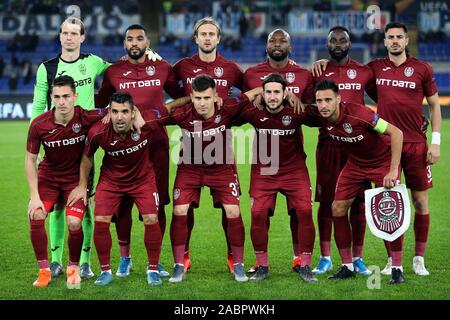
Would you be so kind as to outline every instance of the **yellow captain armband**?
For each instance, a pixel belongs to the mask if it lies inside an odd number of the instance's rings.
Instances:
[[[382,134],[386,131],[388,126],[388,122],[381,118],[379,118],[375,127],[374,128],[375,131]]]

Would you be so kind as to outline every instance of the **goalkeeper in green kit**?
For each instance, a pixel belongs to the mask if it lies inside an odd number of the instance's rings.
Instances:
[[[83,23],[79,18],[69,17],[61,24],[60,33],[61,53],[56,57],[40,64],[37,71],[33,102],[31,121],[52,107],[50,96],[51,84],[56,76],[70,75],[75,81],[78,98],[75,104],[89,110],[95,108],[94,101],[94,86],[96,77],[103,74],[110,64],[96,55],[81,53],[80,48],[82,43],[85,39],[85,28]],[[50,215],[50,240],[52,257],[50,267],[53,278],[63,273],[62,259],[65,235],[65,217],[64,210],[65,204],[61,202],[56,204],[53,211]],[[80,277],[89,278],[95,276],[90,267],[90,256],[93,230],[92,209],[88,205],[82,224],[84,239],[80,260]],[[149,59],[155,60],[162,58],[152,51],[148,50]],[[93,194],[93,172],[91,172],[89,188],[89,194]]]

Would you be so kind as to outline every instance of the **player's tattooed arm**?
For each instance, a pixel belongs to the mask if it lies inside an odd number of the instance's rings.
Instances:
[[[83,199],[84,204],[87,205],[87,192],[88,180],[89,174],[93,164],[93,156],[88,156],[83,151],[82,159],[80,165],[80,172],[79,183],[77,187],[71,191],[68,198],[66,206],[70,206],[77,202],[78,200]]]
[[[320,59],[322,60],[315,61],[312,65],[311,70],[312,74],[314,77],[318,77],[321,76],[323,71],[325,71],[326,68],[328,63],[329,63],[329,60],[325,59]]]
[[[26,156],[25,164],[26,174],[30,192],[30,199],[27,213],[31,220],[35,214],[37,210],[41,209],[44,214],[46,214],[45,208],[40,198],[38,191],[38,185],[37,170],[36,165],[38,154],[34,154],[27,151]]]

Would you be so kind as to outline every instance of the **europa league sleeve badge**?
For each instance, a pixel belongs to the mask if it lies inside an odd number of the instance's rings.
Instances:
[[[367,222],[372,233],[376,236],[384,240],[391,242],[395,240],[406,232],[410,224],[411,209],[410,211],[410,202],[406,187],[404,184],[399,184],[391,189],[379,188],[370,189],[365,191],[365,214]]]

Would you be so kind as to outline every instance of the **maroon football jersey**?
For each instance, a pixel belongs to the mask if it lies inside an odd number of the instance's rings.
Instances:
[[[168,122],[178,124],[182,130],[182,145],[180,153],[180,164],[203,166],[210,168],[214,166],[229,165],[234,165],[234,155],[232,143],[232,136],[230,128],[231,124],[231,118],[243,108],[249,101],[246,95],[242,94],[234,98],[226,98],[222,107],[219,110],[216,105],[213,116],[206,120],[200,115],[196,111],[193,104],[191,103],[176,109],[171,116]]]
[[[139,64],[133,64],[127,60],[125,61],[118,61],[106,69],[104,76],[102,86],[95,98],[96,106],[106,106],[109,102],[111,95],[115,92],[127,92],[132,96],[133,101],[140,111],[147,110],[152,110],[159,117],[164,109],[164,90],[173,98],[184,96],[184,92],[179,86],[178,82],[170,64],[164,60],[154,62],[146,58],[144,62]],[[161,126],[154,134],[152,145],[157,143],[168,147],[168,139],[165,127]]]
[[[141,134],[131,130],[124,136],[120,135],[114,131],[112,123],[104,124],[100,122],[94,125],[89,131],[84,152],[89,156],[93,156],[100,146],[105,152],[102,163],[100,176],[100,180],[106,182],[115,186],[120,185],[129,185],[144,179],[149,175],[154,175],[153,167],[149,157],[149,149],[148,144],[150,143],[152,134],[158,126],[158,122],[154,114],[149,111],[143,111],[142,114],[147,123],[141,128]]]
[[[98,109],[87,111],[76,105],[74,109],[74,116],[65,126],[55,123],[54,117],[55,109],[50,110],[35,118],[31,123],[29,129],[27,143],[27,151],[33,154],[38,154],[41,143],[45,151],[45,155],[43,160],[39,165],[38,175],[39,179],[47,179],[60,184],[77,182],[79,178],[79,168],[86,137],[91,126],[105,115],[107,111],[104,109]]]
[[[359,104],[349,103],[340,103],[340,115],[336,123],[326,122],[325,129],[333,140],[337,142],[349,152],[349,159],[358,165],[364,167],[376,167],[390,163],[391,153],[390,144],[390,140],[388,136],[380,134],[373,130],[379,119],[378,114],[374,112],[369,108]]]
[[[311,72],[306,69],[301,67],[290,60],[288,64],[284,68],[278,69],[271,67],[268,60],[267,60],[257,65],[249,68],[244,73],[243,92],[262,86],[263,80],[271,73],[278,73],[287,81],[287,89],[296,95],[302,102],[311,103],[313,100],[313,80]]]
[[[263,167],[272,167],[278,164],[280,171],[289,171],[299,167],[303,163],[306,158],[303,147],[303,138],[301,125],[305,125],[319,127],[324,123],[324,119],[318,114],[314,114],[308,109],[300,114],[295,113],[291,107],[285,106],[278,114],[271,114],[266,109],[260,110],[256,108],[250,102],[242,112],[238,120],[244,119],[254,126],[255,130],[255,138],[253,141],[253,154],[252,169],[254,170]],[[267,163],[269,159],[272,163]]]
[[[364,92],[369,89],[371,93],[371,96],[373,96],[372,92],[374,87],[374,76],[371,68],[365,65],[361,64],[350,58],[345,65],[340,65],[330,60],[325,71],[323,71],[322,75],[314,78],[314,84],[324,80],[332,80],[339,86],[339,93],[343,102],[360,104],[364,105]],[[319,131],[319,139],[321,143],[330,143],[336,145],[329,137],[326,131],[325,132],[322,127]]]
[[[242,88],[242,83],[243,73],[241,68],[233,61],[225,59],[218,53],[214,62],[205,62],[200,59],[198,54],[194,55],[194,56],[181,59],[175,64],[173,68],[177,78],[177,79],[181,81],[186,96],[192,92],[192,82],[195,77],[201,74],[205,74],[210,76],[215,80],[216,86],[216,91],[219,97],[223,99],[227,98],[230,90],[233,86],[240,89]]]
[[[391,62],[388,57],[383,59],[377,59],[369,63],[375,75],[378,100],[377,111],[383,119],[393,124],[403,131],[404,142],[422,142],[426,141],[426,135],[422,132],[423,118],[423,106],[422,104],[424,97],[429,97],[435,94],[437,90],[432,68],[428,63],[419,60],[413,57],[408,54],[405,62],[398,66]]]

